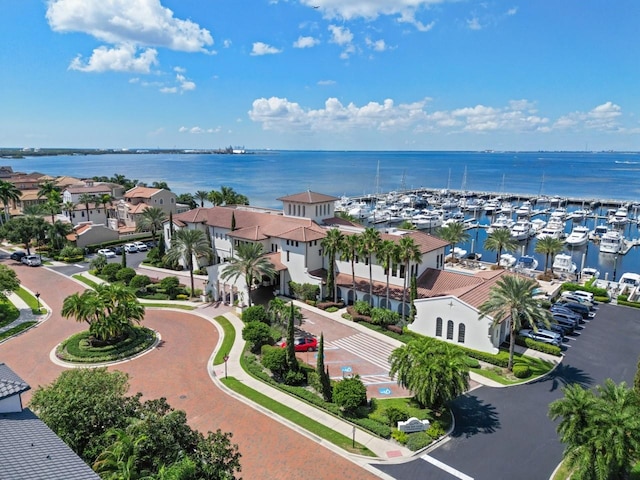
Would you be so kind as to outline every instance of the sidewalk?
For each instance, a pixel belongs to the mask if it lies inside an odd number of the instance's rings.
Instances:
[[[329,414],[268,385],[254,378],[244,371],[240,365],[240,360],[244,347],[244,342],[238,337],[244,325],[235,314],[228,312],[223,315],[232,323],[237,333],[237,339],[229,353],[229,359],[227,363],[227,375],[235,378],[252,389],[256,390],[308,417],[342,434],[348,438],[352,438],[354,434],[354,425]],[[367,447],[381,459],[396,459],[412,457],[413,452],[394,442],[376,437],[356,427],[355,432],[355,441]],[[220,380],[225,374],[225,364],[213,366],[210,364],[209,368],[211,377],[218,386],[234,397],[253,405],[249,400],[228,389]],[[345,454],[343,450],[326,441],[315,437],[312,432],[308,432],[286,420],[280,418],[281,422],[339,453]],[[353,460],[363,465],[370,462],[373,458],[354,455],[349,455]],[[204,313],[209,309],[202,309],[200,313]],[[261,406],[253,406],[263,411]]]
[[[18,318],[9,324],[1,328],[0,329],[0,333],[7,331],[23,323],[34,321],[40,322],[45,320],[50,312],[50,310],[46,305],[41,302],[41,306],[47,309],[47,313],[38,315],[33,313],[33,311],[15,292],[11,292],[7,295],[7,299],[19,310],[20,314]]]

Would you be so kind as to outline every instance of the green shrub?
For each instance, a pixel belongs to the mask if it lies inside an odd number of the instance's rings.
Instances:
[[[148,348],[153,342],[155,338],[155,334],[152,330],[142,327],[135,327],[130,329],[126,338],[116,343],[96,347],[90,346],[89,341],[90,333],[87,331],[81,332],[65,340],[57,349],[56,355],[63,360],[81,363],[91,363],[112,361],[132,356]]]
[[[333,388],[333,398],[335,402],[347,412],[354,412],[359,407],[367,403],[366,388],[359,376],[357,374],[356,376],[336,382]]]
[[[567,282],[561,285],[561,291],[573,291],[580,290],[592,293],[594,296],[604,297],[608,297],[608,293],[606,289],[602,288],[594,287],[590,285],[582,285],[575,283]]]
[[[188,300],[189,298],[190,297],[186,294],[177,294],[175,298],[177,299],[175,300]]]
[[[480,364],[478,360],[475,358],[473,358],[468,356],[466,357],[465,358],[465,364],[470,368],[480,368]]]
[[[426,433],[433,439],[437,439],[441,437],[446,433],[441,423],[437,421],[432,421],[429,428]]]
[[[281,377],[288,367],[287,362],[287,352],[284,348],[267,345],[263,345],[261,349],[261,364],[272,372],[274,376]]]
[[[297,282],[290,281],[289,284],[290,289],[295,298],[302,301],[311,300],[316,300],[317,296],[319,295],[320,289],[318,285],[311,284],[307,283],[301,284],[295,283]]]
[[[242,320],[244,323],[255,322],[261,322],[269,324],[268,316],[265,309],[263,305],[254,305],[243,310],[242,316]]]
[[[371,319],[373,324],[386,326],[389,325],[394,325],[398,323],[401,318],[399,313],[385,308],[373,308],[371,311]]]
[[[408,437],[406,445],[410,450],[415,451],[419,450],[429,445],[432,441],[431,436],[426,432],[416,432],[408,435]]]
[[[158,286],[165,292],[169,295],[169,298],[174,298],[180,291],[180,283],[178,278],[174,276],[164,277],[159,283]]]
[[[136,275],[129,281],[129,286],[135,289],[143,289],[147,287],[151,282],[150,278],[146,275]]]
[[[116,274],[116,278],[118,281],[122,281],[125,285],[129,285],[130,281],[136,276],[136,273],[134,269],[130,267],[124,267],[126,268],[121,268]]]
[[[7,300],[0,300],[0,327],[6,326],[11,323],[15,320],[20,317],[20,311],[12,304]]]
[[[286,385],[300,385],[306,382],[306,376],[304,372],[300,371],[288,370],[284,375],[283,380]],[[284,350],[286,349],[281,349]]]
[[[271,328],[263,322],[248,322],[242,330],[242,338],[253,346],[250,348],[255,352],[260,351],[263,345],[268,345],[273,343],[272,332]]]
[[[521,379],[530,377],[531,376],[531,372],[529,367],[530,366],[526,365],[517,364],[513,366],[513,375],[517,378]]]
[[[100,277],[104,279],[109,282],[113,282],[117,280],[117,274],[122,268],[121,263],[110,263],[103,267]]]
[[[394,406],[390,406],[385,409],[384,414],[387,418],[390,426],[395,428],[398,422],[402,421],[406,421],[409,417],[408,412],[404,409]]]
[[[349,418],[350,421],[358,425],[380,437],[387,439],[391,437],[392,430],[389,426],[374,420],[370,418]]]
[[[557,346],[541,342],[539,342],[527,337],[518,336],[516,339],[516,344],[521,346],[552,355],[557,356],[561,356],[561,348]]]
[[[137,297],[142,298],[149,300],[169,300],[169,296],[167,294],[158,292],[155,293],[137,292]]]
[[[406,444],[408,440],[408,434],[405,432],[400,431],[400,430],[396,429],[392,430],[392,438],[402,445]]]
[[[334,306],[330,306],[332,307],[328,307],[325,311],[329,313],[333,313],[339,310],[339,308]]]
[[[60,255],[61,257],[78,258],[76,257],[84,258],[84,252],[82,248],[71,246],[73,245],[67,245],[60,251]]]
[[[371,313],[372,309],[371,305],[367,302],[360,300],[361,301],[356,301],[353,307],[354,310],[357,314],[367,316],[371,316]]]

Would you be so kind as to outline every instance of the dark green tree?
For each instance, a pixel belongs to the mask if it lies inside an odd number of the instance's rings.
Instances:
[[[230,227],[231,231],[235,231],[236,229],[236,225],[235,212],[232,212],[231,221],[231,225]]]
[[[295,354],[295,320],[296,316],[294,303],[290,301],[290,306],[288,318],[287,337],[287,361],[289,366],[289,370],[295,372],[299,372],[299,364],[297,358]]]
[[[410,292],[410,306],[409,321],[410,323],[414,321],[416,316],[417,310],[414,302],[417,298],[417,282],[416,277],[412,275],[411,277]]]
[[[193,296],[195,291],[193,274],[194,268],[194,258],[206,257],[211,258],[211,250],[208,244],[205,234],[202,230],[190,229],[180,229],[172,236],[170,249],[166,254],[167,259],[172,262],[182,261],[189,272],[191,285],[190,295]]]
[[[505,228],[497,228],[488,235],[484,243],[484,248],[489,251],[496,251],[497,253],[496,265],[498,265],[503,251],[514,251],[518,245],[517,241],[512,237],[509,229]]]
[[[640,357],[637,364],[637,369],[634,378],[634,383],[633,385],[635,391],[638,395],[640,399]]]
[[[407,295],[407,277],[410,276],[411,267],[412,263],[422,263],[422,254],[418,245],[412,237],[405,235],[399,240],[398,244],[397,257],[398,261],[403,263],[404,271],[400,273],[403,278],[402,316],[402,320],[404,321],[406,317],[407,309],[405,308]]]
[[[20,287],[20,281],[16,274],[14,270],[10,268],[5,265],[0,265],[0,299],[5,300],[8,292],[12,292],[18,290]]]
[[[47,229],[47,224],[42,217],[28,215],[14,218],[4,224],[2,231],[4,237],[13,243],[19,243],[23,244],[28,254],[31,253],[30,248],[32,240],[37,240],[44,237],[44,233]]]
[[[372,307],[374,302],[373,295],[373,274],[372,276],[373,259],[380,246],[382,241],[379,230],[369,226],[360,236],[360,253],[366,257],[369,268],[369,303]]]
[[[455,248],[458,243],[468,241],[470,237],[462,223],[452,222],[438,229],[436,235],[451,244],[450,251],[452,261],[456,261]]]
[[[121,265],[122,268],[127,268],[127,253],[125,249],[123,248],[122,250]]]
[[[321,334],[318,348],[317,357],[317,361],[316,370],[320,383],[322,391],[323,399],[328,402],[332,402],[332,388],[330,379],[328,366],[325,368],[324,359],[324,337],[322,332]]]
[[[345,235],[340,245],[341,255],[342,260],[350,262],[351,268],[352,280],[353,302],[355,303],[358,299],[356,287],[355,270],[355,261],[358,255],[360,244],[360,239],[359,235],[354,233],[354,234]]]
[[[262,243],[242,243],[235,249],[235,256],[230,260],[221,274],[221,278],[225,280],[231,279],[235,282],[238,278],[243,277],[246,285],[248,296],[248,305],[252,306],[252,292],[256,284],[262,281],[264,278],[273,279],[276,274],[275,267],[264,253]]]
[[[337,288],[335,276],[335,269],[336,257],[338,253],[342,248],[342,244],[344,237],[338,228],[330,228],[325,237],[321,242],[324,255],[328,256],[327,275],[327,294],[333,294],[333,301],[337,302]]]
[[[258,321],[254,321],[247,323],[243,328],[241,337],[251,345],[251,350],[255,353],[259,352],[263,345],[269,345],[273,342],[271,328],[265,323]]]
[[[366,387],[358,375],[352,376],[354,377],[344,379],[335,383],[332,396],[335,403],[344,409],[348,413],[353,414],[361,406],[365,405],[367,402]]]

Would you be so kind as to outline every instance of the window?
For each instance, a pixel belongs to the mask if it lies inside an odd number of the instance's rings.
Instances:
[[[400,278],[405,278],[405,267],[404,265],[400,265]]]
[[[170,201],[171,204],[175,203],[175,199],[173,198],[171,198]]]
[[[452,340],[453,338],[454,328],[454,324],[452,320],[448,320],[447,323],[447,334],[446,338],[449,340]]]
[[[297,241],[295,241],[295,246],[298,247],[299,246],[299,242]]]
[[[286,261],[288,262],[290,259],[290,252],[288,251],[286,251]]]
[[[318,252],[319,252],[319,256],[322,257],[322,249],[319,249]]]
[[[458,343],[464,343],[465,341],[465,337],[466,327],[464,323],[460,323],[458,329]]]
[[[159,204],[161,204],[162,206],[163,202],[163,199],[161,199],[163,198],[159,199]]]
[[[443,320],[441,317],[437,317],[436,322],[436,330],[435,334],[437,337],[441,337],[442,335]]]

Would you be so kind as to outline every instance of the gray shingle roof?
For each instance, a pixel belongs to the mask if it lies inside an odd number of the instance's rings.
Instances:
[[[25,382],[7,366],[3,363],[0,363],[0,399],[6,398],[26,391],[30,389],[30,386]]]
[[[16,413],[0,414],[0,480],[97,480],[101,478],[86,464],[50,429],[32,412],[28,408]]]

